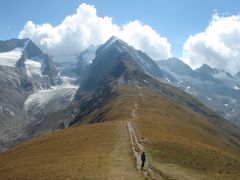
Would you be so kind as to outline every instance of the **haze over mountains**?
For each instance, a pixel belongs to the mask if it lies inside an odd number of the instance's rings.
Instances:
[[[67,177],[98,177],[105,178],[108,172],[114,176],[122,176],[129,165],[129,178],[143,178],[143,175],[154,179],[175,177],[202,178],[210,177],[214,179],[235,178],[239,176],[240,158],[240,131],[239,127],[240,123],[239,115],[240,109],[240,79],[238,74],[233,76],[226,72],[204,65],[194,71],[180,60],[175,58],[158,61],[152,60],[147,54],[130,46],[125,42],[115,37],[112,37],[100,47],[91,46],[84,51],[72,56],[72,61],[54,63],[51,57],[43,52],[29,39],[17,39],[0,42],[0,81],[1,85],[0,94],[0,139],[0,146],[2,150],[29,139],[35,136],[61,129],[62,131],[46,135],[21,144],[10,150],[0,155],[1,164],[0,173],[5,178],[27,177],[34,178],[39,176],[57,178],[64,172]],[[147,174],[142,174],[134,170],[134,163],[130,155],[131,149],[127,128],[127,121],[135,130],[138,138],[142,137],[142,143],[146,149],[150,164],[147,170]],[[85,156],[93,156],[93,162],[102,158],[104,164],[98,168],[90,161],[83,161]],[[66,168],[63,164],[64,160],[70,164]],[[122,154],[118,149],[123,149],[126,154]],[[12,162],[17,168],[11,169]],[[6,173],[10,167],[11,174]],[[48,156],[50,161],[43,159]],[[78,165],[83,170],[77,170]],[[106,151],[105,147],[109,147]]]

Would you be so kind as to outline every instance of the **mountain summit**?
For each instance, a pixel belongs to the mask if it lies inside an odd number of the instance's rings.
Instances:
[[[95,58],[93,59],[92,63],[89,68],[89,74],[83,86],[90,89],[96,87],[106,76],[110,75],[109,73],[120,73],[124,73],[125,70],[130,69],[137,69],[145,73],[157,78],[161,78],[162,74],[161,70],[151,58],[147,55],[141,51],[137,50],[123,41],[113,36],[104,44],[97,49]],[[119,67],[122,66],[122,68],[116,68],[114,67]],[[121,70],[124,71],[122,72],[116,72]],[[123,70],[123,67],[128,69]],[[113,72],[114,68],[115,68],[115,72]]]

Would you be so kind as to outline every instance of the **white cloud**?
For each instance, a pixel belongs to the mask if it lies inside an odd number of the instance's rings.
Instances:
[[[189,37],[185,43],[183,49],[183,60],[194,68],[198,67],[205,63],[217,68],[222,69],[234,74],[240,70],[240,15],[224,16],[219,16],[218,14],[214,14],[211,21],[205,31],[194,35]]]
[[[152,58],[157,60],[170,57],[171,56],[170,52],[171,46],[168,42],[166,38],[162,37],[153,29],[148,25],[144,25],[139,21],[135,20],[137,21],[134,21],[130,22],[123,26],[120,32],[119,37],[128,43],[136,48],[141,50],[149,54]]]
[[[113,23],[111,17],[99,17],[94,6],[88,5],[84,3],[78,7],[75,14],[68,16],[57,26],[53,26],[49,23],[39,25],[35,24],[31,21],[28,21],[19,35],[19,38],[23,38],[27,37],[33,40],[37,44],[46,52],[54,56],[64,56],[80,52],[92,44],[94,45],[98,45],[103,43],[113,35],[117,36],[136,48],[141,50],[145,52],[150,55],[154,59],[158,59],[167,58],[171,56],[170,52],[171,46],[167,39],[162,37],[153,29],[149,25],[144,25],[140,22],[136,20],[128,23],[124,25],[118,25]]]

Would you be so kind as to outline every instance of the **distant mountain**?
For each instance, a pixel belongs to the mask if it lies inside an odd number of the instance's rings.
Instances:
[[[0,41],[0,82],[1,86],[0,93],[0,139],[0,148],[11,141],[14,143],[17,139],[21,139],[25,135],[24,129],[27,124],[31,123],[34,119],[34,117],[30,117],[24,108],[24,104],[26,100],[29,95],[36,92],[40,90],[48,89],[61,83],[60,82],[59,72],[52,60],[50,56],[44,53],[29,39],[12,39],[14,40]],[[31,110],[36,111],[36,108]]]
[[[166,69],[168,71],[173,72],[181,76],[188,76],[197,77],[197,73],[190,68],[192,67],[190,67],[184,63],[182,63],[184,62],[178,59],[173,57],[174,58],[170,58],[165,60],[157,61],[157,64],[164,69]]]
[[[0,41],[0,52],[6,52],[11,51],[16,48],[22,48],[26,47],[26,45],[29,40],[30,39],[24,38],[26,39],[13,39],[4,41]]]
[[[201,102],[205,104],[217,112],[236,125],[240,126],[240,120],[239,116],[240,112],[240,83],[238,79],[227,72],[209,66],[205,64],[198,68],[194,71],[187,65],[182,61],[176,58],[170,58],[170,59],[159,61],[157,62],[160,68],[173,76],[178,81],[171,81],[167,79],[169,83],[175,86],[180,88],[198,98]]]
[[[37,76],[41,76],[44,75],[45,80],[48,86],[51,85],[57,85],[59,82],[58,72],[56,68],[55,63],[54,65],[50,56],[42,52],[39,47],[38,47],[29,39],[12,39],[14,40],[0,41],[0,59],[1,57],[0,65],[5,66],[15,67],[20,69],[21,70],[26,71],[24,72],[28,74],[26,75],[32,76],[33,74]],[[46,81],[46,77],[50,81],[48,82]]]
[[[77,61],[76,73],[83,78],[84,78],[84,76],[88,73],[89,67],[95,57],[95,53],[98,47],[99,46],[97,46],[92,45],[87,48],[87,49],[82,52],[76,57]]]
[[[222,70],[219,70],[215,68],[213,68],[205,64],[204,63],[201,67],[196,69],[196,73],[197,71],[200,75],[200,78],[205,77],[206,77],[210,78],[209,80],[219,79],[220,80],[234,80],[234,77],[229,73]],[[205,79],[208,80],[207,78]]]

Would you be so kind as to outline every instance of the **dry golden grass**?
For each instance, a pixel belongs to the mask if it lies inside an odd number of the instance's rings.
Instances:
[[[167,98],[162,97],[157,94],[146,89],[142,89],[141,92],[142,96],[135,100],[138,105],[137,114],[138,118],[136,118],[133,124],[139,137],[139,139],[144,138],[142,143],[146,147],[149,160],[155,168],[168,177],[175,179],[236,179],[240,177],[240,148],[235,147],[229,138],[233,138],[230,134],[226,134],[220,129],[212,123],[207,118],[168,100]],[[137,94],[135,90],[124,89],[131,95]]]
[[[7,152],[0,155],[0,179],[142,179],[141,174],[136,170],[134,160],[132,156],[131,147],[125,123],[121,121],[114,121],[88,125],[84,125],[77,127],[67,129],[40,137],[19,145]]]

